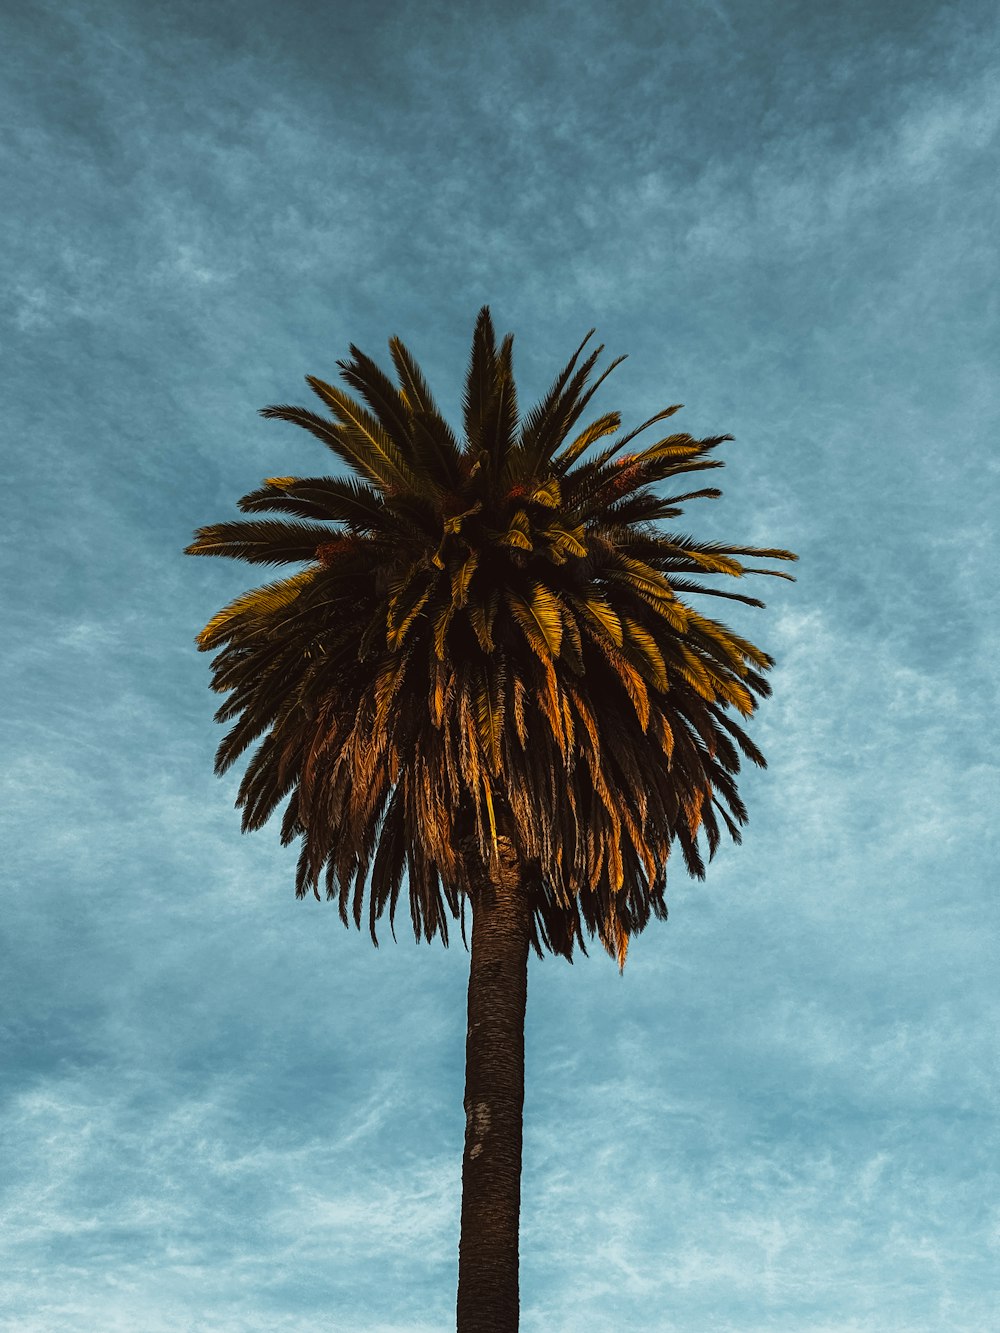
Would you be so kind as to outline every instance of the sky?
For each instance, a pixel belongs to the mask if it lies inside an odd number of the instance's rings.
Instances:
[[[741,781],[750,819],[742,847],[723,846],[700,884],[676,861],[668,885],[669,919],[633,939],[623,977],[596,943],[588,958],[529,960],[520,1272],[523,1333],[984,1333],[999,1326],[997,772],[998,236],[999,25],[993,4],[678,0],[467,7],[436,2],[7,3],[0,60],[4,514],[0,974],[0,1326],[15,1333],[434,1333],[455,1325],[468,955],[463,949],[345,931],[332,904],[294,899],[294,858],[273,827],[242,837],[233,804],[241,770],[213,777],[217,701],[193,636],[223,603],[261,579],[251,566],[182,556],[196,526],[238,517],[234,501],[268,475],[322,472],[329,459],[307,434],[256,415],[265,403],[306,401],[305,374],[330,378],[352,342],[388,365],[387,338],[402,336],[456,424],[475,313],[489,302],[499,332],[513,331],[521,404],[537,401],[589,327],[624,362],[593,404],[633,424],[679,400],[678,430],[731,435],[721,501],[692,504],[684,520],[696,535],[797,550],[797,583],[765,582],[766,611],[732,606],[728,620],[774,656],[773,691],[750,727],[770,764]]]

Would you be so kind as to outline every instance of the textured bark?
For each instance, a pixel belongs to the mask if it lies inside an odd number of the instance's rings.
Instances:
[[[501,837],[499,861],[473,897],[473,918],[468,1007],[465,1108],[466,1114],[457,1313],[457,1333],[516,1333],[519,1316],[518,1243],[524,1085],[524,1026],[530,922],[517,857],[509,841]]]

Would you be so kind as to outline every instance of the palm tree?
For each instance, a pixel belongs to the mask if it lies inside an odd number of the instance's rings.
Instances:
[[[617,411],[577,428],[593,394],[621,357],[590,384],[601,346],[580,361],[592,329],[541,402],[519,419],[508,334],[498,347],[488,307],[476,322],[464,396],[464,437],[459,441],[438,410],[418,365],[398,338],[389,342],[398,384],[355,346],[338,368],[359,399],[310,375],[308,382],[330,415],[282,404],[262,411],[315,434],[354,475],[270,478],[238,502],[243,513],[280,515],[201,527],[187,552],[304,568],[238,598],[207,623],[196,641],[214,657],[212,687],[228,696],[216,718],[234,724],[217,750],[219,775],[258,740],[237,794],[244,831],[260,828],[285,799],[281,843],[301,839],[295,892],[337,899],[344,924],[367,917],[372,938],[387,906],[391,926],[404,881],[415,935],[448,942],[448,922],[472,916],[457,1327],[463,1333],[516,1330],[527,954],[530,946],[571,959],[585,927],[624,968],[628,941],[655,916],[664,920],[666,866],[675,841],[691,874],[704,876],[699,833],[714,854],[723,825],[737,842],[746,813],[734,780],[742,754],[763,767],[763,756],[731,715],[748,717],[769,689],[763,674],[773,663],[763,651],[687,603],[691,593],[762,605],[756,598],[704,585],[705,576],[778,572],[744,565],[741,556],[794,560],[789,551],[722,545],[664,533],[656,523],[679,516],[682,502],[721,494],[712,486],[666,496],[656,485],[723,465],[712,453],[730,435],[697,440],[681,432],[624,453],[639,434],[676,413],[672,405],[622,436]]]

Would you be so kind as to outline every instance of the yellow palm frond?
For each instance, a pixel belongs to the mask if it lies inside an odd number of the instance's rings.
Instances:
[[[557,509],[560,505],[562,500],[560,484],[556,477],[550,477],[544,482],[535,488],[531,495],[532,501],[546,508]]]
[[[452,592],[452,604],[457,608],[463,607],[467,604],[470,582],[479,562],[479,554],[473,550],[467,556],[463,562],[453,571],[451,580]]]
[[[728,628],[690,608],[686,608],[691,629],[702,633],[721,649],[733,664],[734,669],[742,671],[744,661],[749,660],[759,669],[766,669],[770,664],[770,658],[748,640]]]
[[[428,582],[422,582],[412,575],[391,597],[386,620],[386,645],[393,650],[401,648],[408,633],[429,599],[433,586]]]
[[[508,529],[501,539],[501,544],[530,552],[534,549],[530,522],[527,512],[523,509],[518,509],[511,519]]]
[[[522,749],[526,747],[528,738],[525,715],[526,689],[520,675],[516,675],[514,679],[513,692],[513,710],[516,732]]]
[[[575,605],[584,612],[585,617],[608,637],[616,647],[621,647],[623,640],[623,632],[621,622],[618,616],[606,600],[595,595],[573,599]]]
[[[359,466],[383,484],[387,483],[401,489],[415,487],[415,476],[380,422],[343,391],[313,376],[306,376],[307,382],[332,412],[342,427],[342,432],[353,445]]]
[[[478,601],[468,604],[467,611],[468,618],[481,648],[484,653],[493,653],[495,646],[492,634],[492,618],[489,614],[488,608]]]
[[[455,602],[446,602],[438,610],[433,622],[433,642],[435,655],[438,661],[444,661],[446,654],[446,639],[455,611]]]
[[[480,742],[490,772],[495,775],[502,770],[502,738],[505,704],[502,672],[497,672],[491,680],[491,674],[488,670],[476,682],[474,703]]]
[[[257,588],[241,595],[213,617],[195,638],[201,650],[208,649],[222,641],[233,628],[236,620],[251,620],[258,621],[270,618],[296,600],[304,590],[315,581],[318,571],[312,568],[289,577]]]
[[[524,633],[530,645],[544,663],[559,656],[563,627],[562,617],[558,597],[539,582],[531,586],[530,600],[526,600],[509,588],[505,592],[507,603],[516,621]]]
[[[498,850],[497,828],[491,788],[488,780],[484,774],[483,779],[483,788],[488,815],[492,846],[494,857],[498,856]]]
[[[584,558],[587,554],[588,549],[586,543],[585,530],[583,525],[578,525],[571,530],[552,522],[544,528],[541,535],[549,544],[553,551],[564,557]]]
[[[620,412],[612,412],[602,416],[583,431],[564,449],[556,457],[554,461],[561,472],[565,472],[590,445],[619,429],[621,424]]]
[[[717,694],[712,677],[702,660],[682,642],[677,647],[682,660],[679,664],[679,669],[681,673],[703,699],[712,701],[716,698]]]
[[[669,687],[668,675],[662,653],[654,636],[634,619],[624,616],[622,621],[629,644],[639,653],[644,661],[652,684],[661,692],[665,692]]]

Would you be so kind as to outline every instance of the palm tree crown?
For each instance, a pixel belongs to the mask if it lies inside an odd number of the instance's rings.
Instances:
[[[683,600],[700,593],[762,606],[756,598],[704,585],[704,576],[779,572],[747,567],[739,557],[796,558],[785,550],[727,546],[664,532],[657,524],[680,516],[682,501],[719,496],[713,486],[667,495],[656,484],[723,465],[712,453],[727,437],[671,434],[628,450],[637,436],[679,410],[672,405],[623,436],[617,411],[576,430],[595,390],[622,357],[590,383],[602,347],[580,360],[590,333],[536,408],[519,419],[508,334],[498,346],[486,307],[477,320],[465,390],[463,440],[444,421],[411,354],[396,337],[389,342],[398,385],[355,346],[338,368],[359,399],[310,375],[308,382],[330,415],[285,405],[264,408],[263,415],[297,423],[326,444],[353,476],[274,477],[240,500],[241,511],[282,515],[201,527],[188,551],[270,565],[306,563],[300,571],[241,596],[212,619],[197,638],[201,649],[215,649],[212,688],[229,695],[216,717],[234,724],[217,751],[219,774],[259,739],[238,792],[244,831],[261,827],[286,797],[281,842],[302,841],[295,889],[338,898],[341,918],[361,924],[366,898],[371,935],[387,905],[391,923],[405,874],[415,935],[448,939],[448,917],[460,918],[474,879],[470,866],[488,864],[505,836],[518,848],[531,910],[531,944],[571,958],[585,926],[623,966],[629,936],[665,913],[665,867],[675,839],[692,874],[703,876],[699,831],[714,854],[723,824],[737,841],[746,813],[735,784],[741,753],[759,766],[765,760],[732,716],[748,717],[768,690],[768,655]]]

